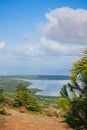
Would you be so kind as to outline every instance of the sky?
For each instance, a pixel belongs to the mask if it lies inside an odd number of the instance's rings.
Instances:
[[[87,1],[85,0],[0,0],[0,75],[60,75],[58,74],[65,75],[69,75],[72,64],[75,60],[79,59],[79,58],[83,51],[87,46]]]

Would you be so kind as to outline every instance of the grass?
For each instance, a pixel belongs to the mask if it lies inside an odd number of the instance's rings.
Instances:
[[[6,122],[5,115],[0,114],[0,127],[4,126],[4,125]]]

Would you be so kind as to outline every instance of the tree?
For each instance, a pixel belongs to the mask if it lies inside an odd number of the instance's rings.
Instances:
[[[20,85],[16,86],[16,92],[21,91],[25,91],[29,92],[28,86],[24,86],[23,84],[18,84]]]
[[[68,97],[67,86],[65,84],[62,89],[61,87],[60,95],[61,93],[62,97],[67,98]]]
[[[21,85],[22,86],[17,86],[17,88],[15,94],[14,102],[14,106],[18,107],[23,106],[27,109],[33,111],[40,111],[41,109],[34,96],[33,96],[29,93],[28,89]]]
[[[65,114],[64,116],[66,120],[74,129],[78,129],[78,130],[82,129],[86,130],[87,128],[87,49],[84,50],[86,51],[84,51],[82,56],[78,61],[74,62],[72,66],[70,80],[71,80],[70,83],[67,84],[65,88],[65,85],[61,90],[61,103],[64,99],[63,98],[65,98],[65,101],[66,99],[68,103],[67,104],[68,109],[67,110],[65,106],[64,108]],[[62,102],[62,106],[60,102],[59,106],[63,108],[64,104]],[[67,90],[68,88],[68,92]],[[71,96],[70,94],[71,92]]]

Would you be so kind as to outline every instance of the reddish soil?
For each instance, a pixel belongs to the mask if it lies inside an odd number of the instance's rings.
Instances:
[[[59,119],[57,118],[48,117],[36,115],[27,114],[25,113],[21,113],[17,111],[13,110],[9,111],[11,112],[11,115],[4,117],[6,118],[6,122],[4,124],[0,126],[0,130],[71,130],[73,129],[69,128],[67,124],[63,122],[59,121]]]

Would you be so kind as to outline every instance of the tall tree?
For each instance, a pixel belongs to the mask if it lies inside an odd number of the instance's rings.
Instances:
[[[78,61],[74,62],[72,66],[70,80],[71,80],[70,83],[69,82],[67,86],[66,84],[66,89],[64,86],[61,90],[61,92],[60,92],[62,97],[64,98],[64,95],[68,95],[67,96],[65,96],[66,99],[69,103],[67,104],[69,108],[70,109],[65,109],[64,107],[64,111],[66,111],[65,115],[64,115],[66,119],[67,122],[74,128],[79,130],[82,129],[87,130],[87,49],[85,49],[81,57]],[[68,94],[67,93],[66,92],[67,88],[68,90]],[[70,94],[71,92],[72,96]],[[66,97],[68,96],[68,98]]]

